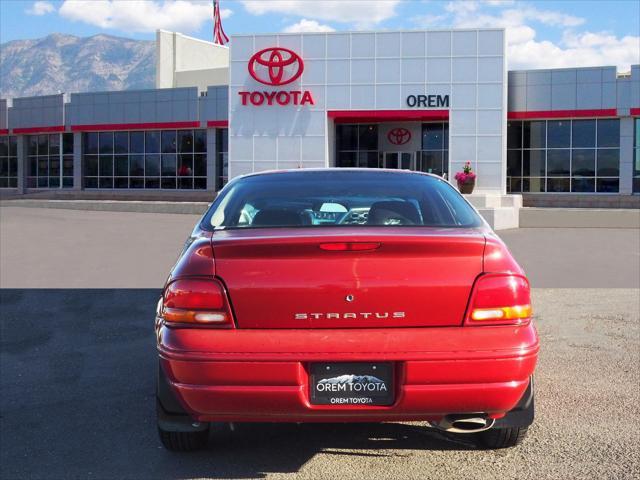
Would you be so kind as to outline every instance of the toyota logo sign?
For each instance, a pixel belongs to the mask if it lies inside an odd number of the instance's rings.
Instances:
[[[304,63],[301,57],[291,50],[283,47],[274,47],[264,49],[254,54],[250,59],[248,65],[248,69],[251,76],[257,81],[266,85],[275,86],[285,85],[293,82],[299,78],[302,74],[304,69]]]
[[[411,132],[405,128],[400,127],[390,130],[387,135],[387,138],[390,143],[394,145],[403,145],[407,143],[411,140]]]

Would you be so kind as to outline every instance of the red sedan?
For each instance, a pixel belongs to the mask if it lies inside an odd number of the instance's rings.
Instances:
[[[156,329],[159,360],[157,397],[158,425],[162,443],[171,450],[190,450],[206,445],[210,422],[353,422],[428,421],[432,427],[455,433],[473,434],[483,448],[513,447],[523,439],[534,416],[533,374],[540,345],[532,317],[529,281],[506,247],[470,204],[451,185],[439,177],[412,172],[361,169],[324,169],[274,172],[244,176],[228,183],[194,230],[167,281],[157,310]]]

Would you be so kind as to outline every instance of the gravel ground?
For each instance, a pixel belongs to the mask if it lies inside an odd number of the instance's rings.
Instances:
[[[501,232],[501,236],[527,271],[534,287],[534,308],[543,346],[536,375],[537,419],[523,445],[504,451],[478,451],[467,438],[448,436],[415,423],[336,425],[238,425],[236,431],[216,430],[206,451],[175,455],[161,448],[155,430],[154,380],[156,361],[152,316],[163,280],[197,218],[189,215],[171,215],[27,209],[10,207],[0,209],[0,326],[0,479],[74,479],[307,478],[316,479],[371,478],[464,479],[526,478],[537,479],[640,479],[640,234],[639,230],[583,229],[525,229]]]
[[[160,447],[155,431],[153,385],[155,358],[151,318],[158,290],[0,290],[1,318],[0,476],[4,479],[113,478],[149,479],[228,478],[286,478],[337,479],[347,478],[486,479],[502,478],[561,479],[628,479],[640,477],[640,439],[638,424],[640,399],[639,356],[640,289],[543,289],[534,291],[534,305],[543,348],[536,377],[537,419],[524,444],[511,450],[480,451],[464,438],[446,436],[417,424],[301,425],[240,425],[235,432],[215,432],[208,450],[189,454],[171,454]]]

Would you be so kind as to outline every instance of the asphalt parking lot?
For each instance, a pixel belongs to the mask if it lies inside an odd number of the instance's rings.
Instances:
[[[154,383],[155,359],[152,318],[162,281],[196,219],[190,216],[2,208],[0,217],[0,478],[132,478],[366,478],[470,479],[475,478],[639,478],[640,472],[640,234],[637,230],[567,229],[533,229],[502,232],[503,238],[529,273],[534,287],[534,307],[543,345],[536,381],[537,419],[526,441],[517,448],[495,452],[478,450],[465,438],[449,437],[417,423],[341,425],[238,425],[234,433],[222,428],[212,434],[208,450],[187,454],[172,454],[162,449],[156,437],[154,413]]]

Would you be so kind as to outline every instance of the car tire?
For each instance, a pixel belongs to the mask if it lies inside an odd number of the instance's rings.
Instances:
[[[165,448],[171,451],[180,452],[193,451],[201,449],[207,445],[209,430],[190,432],[180,432],[168,431],[162,430],[159,426],[158,431],[161,442]]]
[[[510,448],[519,445],[527,435],[528,427],[509,427],[507,428],[492,428],[483,432],[476,434],[479,446],[489,449],[495,449]]]

